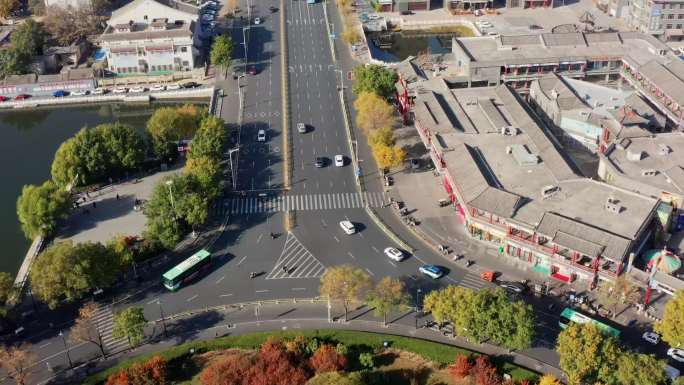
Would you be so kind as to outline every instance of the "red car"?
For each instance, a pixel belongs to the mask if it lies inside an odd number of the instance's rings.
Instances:
[[[0,102],[4,102],[8,100],[9,100],[9,98],[5,96],[0,96]]]
[[[256,75],[257,73],[256,68],[253,66],[252,66],[248,68],[247,73],[250,75]]]
[[[27,99],[31,97],[31,95],[27,94],[19,94],[13,99],[18,100],[23,100]]]

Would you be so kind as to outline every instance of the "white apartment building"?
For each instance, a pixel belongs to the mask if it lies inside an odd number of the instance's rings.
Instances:
[[[106,50],[108,69],[120,76],[145,74],[150,75],[163,74],[178,71],[191,71],[199,54],[198,48],[201,29],[196,8],[185,4],[175,4],[183,7],[175,7],[152,0],[135,0],[125,6],[113,12],[106,29],[99,39],[101,46]]]
[[[628,15],[623,15],[628,21],[630,25],[641,32],[656,35],[664,40],[668,40],[677,36],[682,36],[682,30],[684,27],[684,0],[631,0],[629,3],[629,11]]]

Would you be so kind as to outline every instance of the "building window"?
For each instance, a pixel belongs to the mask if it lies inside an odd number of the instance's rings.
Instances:
[[[188,67],[189,65],[189,61],[183,61],[182,64],[183,66]]]
[[[146,15],[145,14],[143,18],[145,19],[143,20],[148,20],[148,16]]]
[[[677,18],[680,19],[684,18],[684,14],[679,14],[678,13]]]
[[[674,15],[672,14],[668,14],[667,17],[667,19],[674,19]]]
[[[671,24],[667,24],[666,27],[666,29],[672,29],[673,27],[673,25]]]
[[[182,48],[181,46],[181,52],[187,52],[187,47],[183,46]]]
[[[682,24],[677,24],[676,27],[676,29],[681,29],[682,28]]]

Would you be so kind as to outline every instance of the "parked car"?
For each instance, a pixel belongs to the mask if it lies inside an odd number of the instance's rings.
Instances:
[[[109,92],[109,90],[105,88],[97,88],[92,91],[93,96],[94,95],[101,95],[105,94]]]
[[[166,90],[177,90],[181,88],[182,87],[178,84],[170,84],[166,86]]]
[[[403,252],[402,251],[392,247],[386,247],[388,248],[384,249],[384,254],[389,258],[393,260],[398,262],[402,261],[405,257]]]
[[[430,264],[424,264],[426,265],[421,265],[419,268],[419,272],[433,279],[437,279],[441,278],[444,274],[444,271],[438,266]]]
[[[684,363],[684,350],[683,350],[679,348],[671,348],[667,350],[667,355],[676,361]]]
[[[146,91],[146,88],[142,86],[137,86],[130,88],[128,91],[128,93],[141,93]]]
[[[68,95],[68,92],[63,90],[57,90],[52,93],[53,98],[54,97],[64,97]]]
[[[75,90],[70,93],[71,96],[85,96],[89,94],[91,92],[88,90]]]
[[[355,233],[356,229],[354,225],[351,221],[347,220],[344,220],[340,222],[340,226],[346,234],[351,235]]]
[[[298,123],[297,126],[297,131],[300,133],[305,133],[307,132],[306,125],[303,123]]]
[[[113,89],[112,93],[117,94],[127,93],[128,91],[128,89],[124,87],[118,87]]]
[[[254,24],[257,25],[261,24],[261,19],[258,17],[257,16],[254,20]]]
[[[165,85],[160,85],[156,84],[150,87],[150,91],[163,91],[167,88],[166,87]]]
[[[9,98],[5,96],[0,96],[0,102],[4,102],[9,100]]]
[[[412,11],[408,10],[403,10],[405,11],[401,11],[400,14],[403,15],[412,15],[413,13]]]
[[[539,30],[544,28],[540,26],[535,24],[533,24],[528,26],[529,30]]]
[[[492,28],[493,26],[493,25],[490,21],[486,20],[479,20],[475,22],[476,26],[480,28]]]
[[[660,341],[661,336],[657,333],[648,331],[643,333],[642,338],[643,339],[648,342],[654,345],[657,345]]]
[[[339,154],[334,156],[334,162],[336,167],[340,167],[344,166],[344,156]]]
[[[376,14],[372,14],[368,15],[368,17],[370,20],[379,20],[381,18],[380,15]]]
[[[265,142],[266,140],[266,134],[265,130],[261,129],[259,131],[258,129],[257,140],[259,142]]]
[[[186,88],[186,89],[199,87],[200,85],[199,83],[192,81],[188,81],[190,82],[186,82],[181,85],[182,88]]]
[[[325,159],[322,157],[316,157],[314,162],[314,166],[317,168],[321,168],[325,166]]]
[[[250,75],[256,75],[257,73],[255,66],[250,66],[249,68],[248,66],[247,73]]]
[[[274,13],[278,11],[278,8],[273,6],[270,6],[269,9],[271,13]]]
[[[499,283],[500,284],[498,285],[507,290],[520,294],[526,291],[527,290],[527,286],[520,282],[515,282],[503,281]]]
[[[32,96],[29,94],[19,94],[13,99],[18,100],[24,100],[29,98]]]

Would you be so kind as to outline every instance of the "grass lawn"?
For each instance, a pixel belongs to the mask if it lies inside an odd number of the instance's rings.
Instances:
[[[136,362],[143,362],[156,355],[163,357],[169,362],[169,368],[173,368],[171,376],[177,380],[173,383],[190,384],[196,384],[193,380],[199,372],[201,368],[189,353],[189,349],[194,349],[195,355],[212,351],[232,348],[243,349],[253,349],[258,347],[270,336],[282,339],[289,339],[299,335],[311,338],[316,337],[321,340],[344,344],[351,348],[357,347],[363,350],[375,350],[381,348],[384,341],[388,341],[393,351],[403,351],[413,353],[418,355],[431,364],[435,372],[440,368],[453,362],[457,354],[475,354],[470,351],[456,347],[419,339],[400,336],[352,331],[323,329],[325,330],[303,330],[260,332],[236,336],[228,336],[206,341],[200,341],[183,344],[164,351],[149,354],[123,361],[114,367],[96,374],[85,380],[84,385],[94,385],[103,384],[109,375]],[[530,370],[505,362],[493,360],[501,373],[508,373],[516,380],[537,378],[537,374]],[[402,361],[393,360],[398,364]]]

